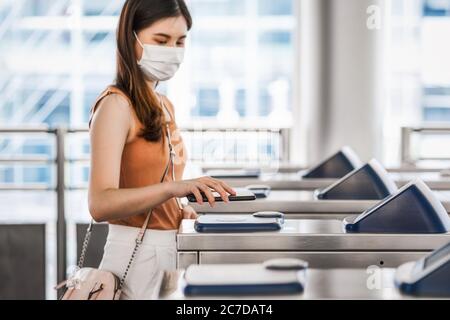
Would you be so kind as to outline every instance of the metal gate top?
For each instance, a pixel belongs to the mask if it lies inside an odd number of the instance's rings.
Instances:
[[[239,233],[197,233],[194,228],[194,220],[183,220],[177,238],[177,248],[181,251],[208,251],[244,251],[248,250],[277,251],[430,251],[450,242],[450,233],[441,234],[350,234],[343,231],[342,221],[338,220],[286,220],[284,227],[281,231],[267,232]]]

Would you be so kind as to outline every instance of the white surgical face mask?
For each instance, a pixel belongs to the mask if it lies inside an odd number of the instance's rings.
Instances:
[[[134,32],[136,39],[143,49],[142,59],[137,62],[147,78],[153,81],[163,81],[168,80],[174,76],[183,60],[184,56],[184,48],[160,46],[143,44],[137,36],[136,32]]]

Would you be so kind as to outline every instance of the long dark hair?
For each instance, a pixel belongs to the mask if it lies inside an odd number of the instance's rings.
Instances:
[[[141,30],[148,27],[160,19],[183,16],[187,23],[188,29],[192,28],[192,19],[184,0],[127,0],[124,5],[120,16],[117,34],[117,71],[114,85],[128,96],[132,104],[138,118],[143,125],[143,129],[140,134],[145,140],[155,142],[160,140],[162,136],[163,121],[163,111],[159,104],[159,100],[154,92],[148,89],[143,72],[141,71],[136,59],[135,44],[136,39],[133,32],[137,33]]]

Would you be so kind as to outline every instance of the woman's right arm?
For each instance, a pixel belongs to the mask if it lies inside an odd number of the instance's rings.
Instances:
[[[214,206],[214,199],[211,189],[219,192],[224,200],[228,202],[228,194],[236,194],[231,187],[221,181],[207,177],[192,180],[161,183],[144,187],[120,189],[119,184],[122,153],[131,131],[132,117],[131,111],[125,99],[117,95],[110,95],[102,100],[92,120],[90,133],[91,151],[91,165],[88,198],[90,214],[98,222],[126,218],[149,210],[159,205],[173,197],[183,197],[189,194],[194,194],[199,203],[203,203],[201,193],[205,193],[210,204]]]

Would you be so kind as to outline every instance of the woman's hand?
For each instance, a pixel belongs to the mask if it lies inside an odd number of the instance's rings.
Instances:
[[[212,207],[214,206],[215,202],[214,196],[212,192],[215,191],[218,193],[225,202],[230,202],[228,198],[229,194],[234,195],[237,193],[229,186],[225,182],[209,177],[196,178],[198,179],[169,182],[169,191],[172,197],[176,197],[180,198],[188,195],[193,194],[199,204],[203,204],[203,200],[202,193],[204,193],[209,202]]]
[[[198,216],[195,210],[190,206],[184,206],[182,211],[183,215],[183,219],[193,219],[195,220]]]

